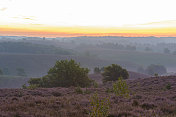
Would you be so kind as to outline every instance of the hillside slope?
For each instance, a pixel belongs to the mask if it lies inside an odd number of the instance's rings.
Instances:
[[[110,101],[111,103],[109,116],[114,117],[156,117],[176,117],[176,76],[169,76],[167,77],[154,77],[142,79],[128,80],[127,82],[131,93],[129,98],[124,98],[116,96],[112,93],[108,93],[106,90],[106,87],[111,88],[107,85],[103,85],[98,88],[82,88],[83,91],[87,90],[90,93],[81,94],[77,94],[74,87],[66,88],[52,88],[28,90],[20,89],[0,89],[0,99],[1,97],[0,104],[1,104],[0,109],[0,116],[7,117],[49,117],[88,117],[90,110],[90,97],[96,92],[98,92],[98,96],[102,98],[105,97],[110,96]],[[170,89],[166,88],[169,83],[170,85]]]

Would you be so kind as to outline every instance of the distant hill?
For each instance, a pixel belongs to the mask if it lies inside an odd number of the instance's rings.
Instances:
[[[66,55],[70,55],[71,53],[71,51],[64,49],[58,47],[45,45],[35,44],[23,42],[1,42],[0,45],[0,53],[18,53],[33,54],[51,54]]]

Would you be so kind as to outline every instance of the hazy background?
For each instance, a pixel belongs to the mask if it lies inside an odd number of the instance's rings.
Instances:
[[[5,84],[2,81],[0,87],[5,87],[9,83],[11,87],[18,86],[18,87],[23,83],[27,81],[26,78],[35,77],[40,77],[47,74],[47,70],[55,64],[56,60],[67,59],[73,59],[80,63],[82,67],[87,67],[90,69],[90,73],[93,73],[93,69],[96,67],[103,67],[112,64],[118,64],[130,71],[139,72],[139,68],[146,69],[150,64],[162,65],[166,67],[168,74],[174,74],[176,70],[176,37],[114,37],[110,36],[102,37],[89,37],[83,36],[83,37],[47,38],[31,37],[11,36],[0,36],[0,68],[3,73],[1,76],[1,80],[6,80]],[[14,84],[12,85],[13,82],[7,80],[7,79],[15,79],[22,78],[22,80],[18,80],[19,85]]]

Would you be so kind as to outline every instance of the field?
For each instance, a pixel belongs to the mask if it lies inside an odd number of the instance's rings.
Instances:
[[[154,77],[142,79],[130,80],[127,81],[130,91],[130,98],[124,98],[117,96],[110,92],[107,92],[107,88],[109,88],[112,86],[110,83],[105,85],[101,85],[97,88],[82,88],[85,92],[84,94],[80,94],[76,93],[74,87],[64,88],[51,88],[28,90],[30,89],[0,89],[0,116],[5,117],[88,117],[90,111],[90,99],[92,95],[96,92],[98,92],[98,96],[102,98],[105,97],[110,97],[110,110],[109,117],[176,117],[176,76],[169,76],[167,77]],[[170,86],[168,89],[168,83]]]

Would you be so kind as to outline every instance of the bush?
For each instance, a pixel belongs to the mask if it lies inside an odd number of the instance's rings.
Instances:
[[[107,117],[109,113],[109,111],[110,103],[109,98],[105,98],[101,99],[99,98],[97,93],[95,93],[91,98],[90,102],[91,106],[90,110],[91,108],[90,114],[89,112],[90,117]]]
[[[151,75],[155,75],[156,74],[161,75],[167,73],[167,71],[165,67],[161,65],[157,65],[151,64],[153,65],[148,66],[146,70],[146,73]]]
[[[73,60],[60,60],[62,61],[57,61],[54,67],[53,67],[48,71],[48,75],[44,76],[45,77],[34,79],[33,77],[30,81],[29,79],[29,84],[32,85],[39,85],[39,87],[67,87],[74,86],[78,87],[78,86],[82,87],[86,87],[91,85],[92,79],[91,81],[88,77],[88,72],[90,71],[86,68],[81,68],[80,65]]]
[[[22,87],[22,89],[27,89],[27,88],[26,84],[23,84]]]
[[[94,88],[98,88],[99,86],[97,82],[96,81],[92,81],[94,82],[92,83]]]
[[[124,79],[128,79],[129,75],[126,69],[124,69],[120,66],[116,64],[111,64],[113,65],[104,68],[104,72],[102,73],[103,77],[104,77],[103,82],[111,81],[115,81],[119,79],[116,78],[122,77]]]
[[[110,88],[106,88],[106,93],[112,93],[113,91],[114,90]]]
[[[145,103],[141,105],[142,108],[147,110],[152,109],[154,109],[156,106],[153,104],[147,103]]]
[[[83,94],[83,91],[80,87],[76,87],[75,90],[76,93],[79,94]]]
[[[156,77],[160,76],[156,73],[153,75]]]
[[[84,94],[90,94],[92,92],[86,88],[86,91],[85,89]]]
[[[113,92],[116,93],[114,94],[118,96],[129,97],[129,90],[127,85],[125,81],[122,80],[122,77],[119,77],[118,81],[116,81],[113,85]]]
[[[32,84],[34,85],[30,85],[26,88],[28,89],[32,89],[31,90],[35,89],[39,87],[39,85],[38,85]]]
[[[28,86],[25,85],[27,84],[23,84],[22,87],[22,89],[34,89],[39,88],[39,85],[37,84],[32,84]]]
[[[169,82],[166,86],[166,89],[169,90],[171,89],[171,84]]]
[[[139,106],[139,102],[137,100],[133,100],[132,106]]]
[[[40,85],[41,83],[41,78],[32,78],[28,81],[29,85]]]

